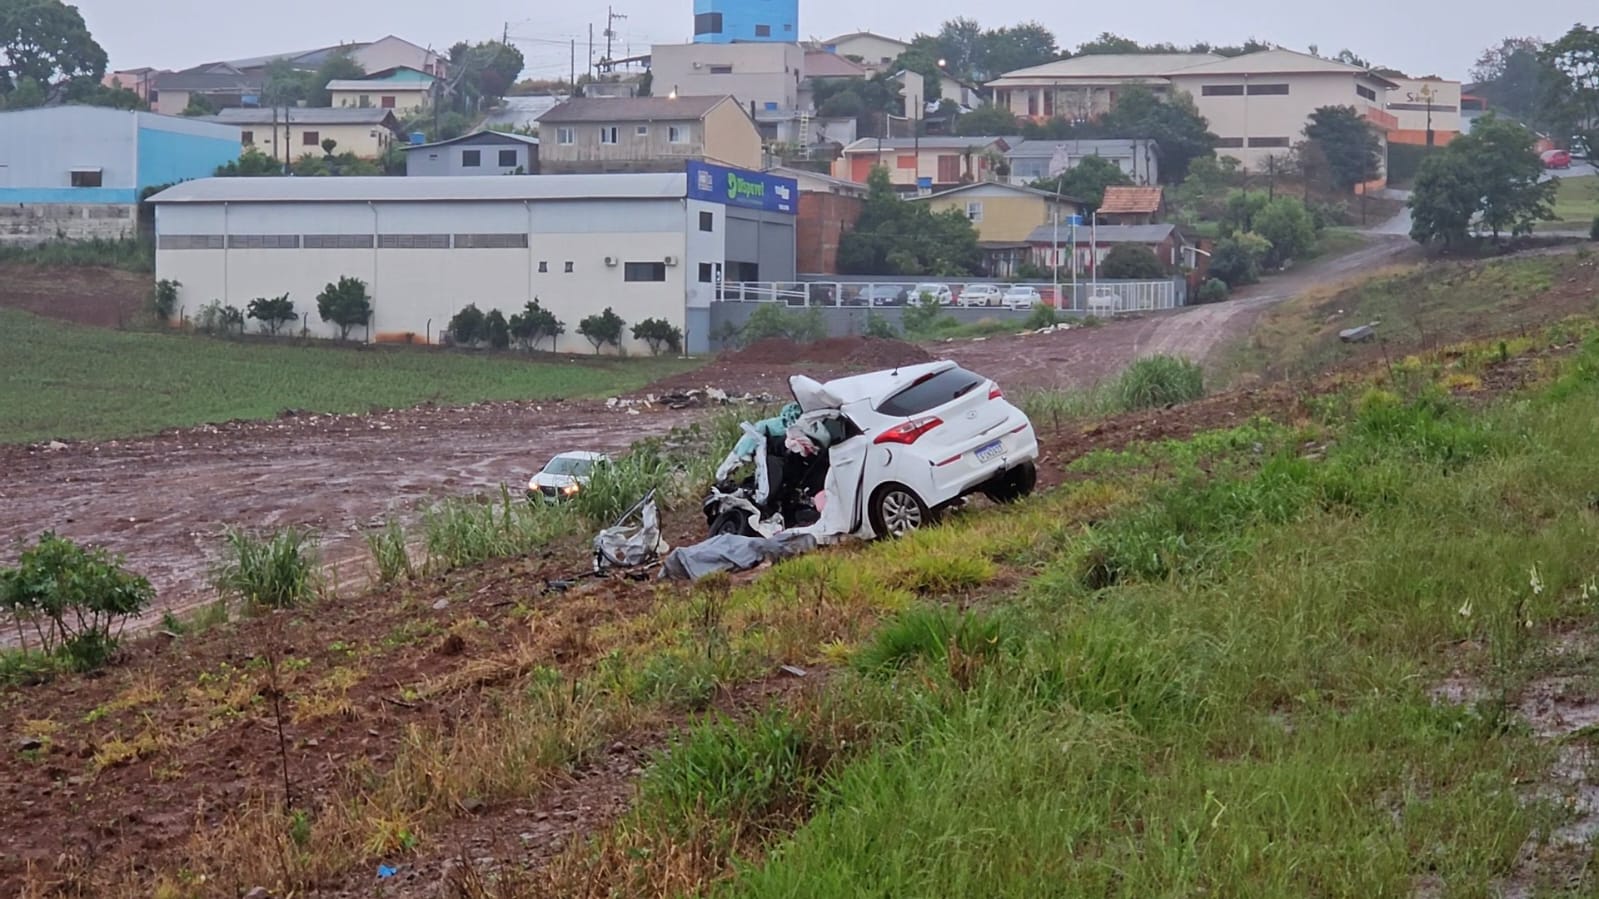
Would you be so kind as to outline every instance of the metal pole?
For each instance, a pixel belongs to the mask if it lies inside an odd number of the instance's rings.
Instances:
[[[1091,215],[1091,243],[1089,260],[1091,267],[1091,296],[1097,295],[1098,268],[1097,247],[1097,208]]]
[[[1078,261],[1076,251],[1076,237],[1077,219],[1074,218],[1071,228],[1070,236],[1072,245],[1071,250],[1071,273],[1072,307],[1076,309],[1076,302],[1078,279]]]

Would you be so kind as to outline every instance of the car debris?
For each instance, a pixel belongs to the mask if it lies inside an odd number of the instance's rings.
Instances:
[[[1340,340],[1347,343],[1362,343],[1375,339],[1375,328],[1378,322],[1368,324],[1343,330],[1339,334]]]
[[[655,563],[670,550],[670,545],[661,537],[655,490],[651,490],[637,503],[621,515],[613,526],[599,532],[594,541],[594,571],[599,574],[612,569],[633,569]]]

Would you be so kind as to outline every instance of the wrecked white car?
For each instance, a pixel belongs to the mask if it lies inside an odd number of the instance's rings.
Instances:
[[[1005,399],[998,385],[947,360],[821,382],[804,376],[791,377],[790,384],[801,413],[780,437],[761,433],[761,450],[752,454],[757,474],[737,483],[722,479],[703,508],[713,535],[769,536],[800,529],[824,541],[841,537],[870,538],[902,535],[936,520],[940,513],[966,496],[981,492],[996,501],[1009,502],[1029,494],[1036,484],[1037,437],[1027,416]]]

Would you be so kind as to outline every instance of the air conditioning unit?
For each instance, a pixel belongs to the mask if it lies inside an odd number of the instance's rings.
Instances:
[[[697,70],[703,68],[703,63],[698,61],[692,62],[692,67]]]
[[[673,267],[678,265],[679,261],[677,257],[673,256],[666,256],[664,259],[664,264],[669,267]]]
[[[608,267],[614,267],[618,265],[618,259],[615,257],[608,256],[604,258],[604,264]]]

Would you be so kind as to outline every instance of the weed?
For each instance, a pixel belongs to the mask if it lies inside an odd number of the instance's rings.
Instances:
[[[409,539],[405,526],[396,520],[391,520],[381,529],[370,532],[365,536],[376,571],[377,579],[380,584],[387,585],[414,579],[416,575],[410,556]]]
[[[1192,401],[1204,395],[1203,375],[1200,366],[1187,360],[1174,357],[1157,355],[1137,360],[1116,379],[1113,390],[1119,411],[1131,411],[1168,406]]]
[[[137,272],[154,272],[154,246],[148,242],[130,239],[113,240],[95,239],[80,241],[54,241],[34,247],[0,247],[0,263],[19,263],[46,266],[105,266]]]
[[[918,606],[900,613],[880,628],[869,643],[858,652],[853,661],[857,668],[864,671],[883,671],[902,667],[917,659],[938,663],[950,661],[952,656],[979,657],[991,656],[1015,641],[1016,634],[1007,620],[997,615],[969,612],[963,613],[941,606]]]
[[[322,587],[316,540],[310,533],[296,528],[287,528],[262,539],[238,529],[226,531],[224,559],[213,574],[213,583],[224,597],[236,597],[255,608],[286,608],[314,599]]]
[[[506,558],[521,555],[571,530],[571,513],[566,507],[513,499],[509,489],[502,486],[498,503],[476,498],[449,499],[425,511],[422,518],[429,570],[433,573],[444,573],[495,558]]]
[[[15,568],[0,568],[0,609],[12,613],[20,631],[25,623],[31,626],[44,653],[58,655],[67,666],[80,673],[105,666],[114,651],[123,626],[154,599],[154,591],[148,580],[123,568],[122,559],[101,549],[86,549],[68,539],[46,531],[33,546],[23,550]]]

